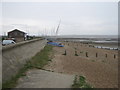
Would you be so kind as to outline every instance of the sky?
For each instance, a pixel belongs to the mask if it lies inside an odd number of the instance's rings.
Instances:
[[[14,29],[18,29],[27,33],[30,35],[54,35],[60,20],[61,20],[60,26],[59,28],[58,35],[117,35],[118,33],[118,3],[116,2],[2,2],[2,23],[0,23],[2,31],[1,34],[7,34],[7,32],[12,30]]]

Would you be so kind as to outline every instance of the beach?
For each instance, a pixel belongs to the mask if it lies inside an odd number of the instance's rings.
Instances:
[[[118,50],[112,50],[101,48],[91,47],[88,42],[86,45],[85,43],[69,41],[61,41],[64,46],[65,47],[54,47],[53,50],[53,57],[51,62],[49,62],[49,64],[44,67],[44,69],[49,70],[60,73],[76,75],[81,75],[85,76],[85,77],[87,81],[91,85],[95,88],[117,88],[118,86]],[[66,55],[62,55],[65,53],[66,50]],[[76,54],[78,55],[75,55]]]

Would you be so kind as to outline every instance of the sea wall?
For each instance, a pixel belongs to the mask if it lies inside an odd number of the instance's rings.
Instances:
[[[35,39],[33,40],[21,42],[13,45],[5,46],[3,46],[2,51],[2,81],[3,83],[7,81],[8,80],[10,80],[12,76],[16,75],[17,72],[23,67],[26,62],[26,61],[30,60],[31,56],[32,57],[38,52],[43,49],[46,44],[47,41],[42,39]]]

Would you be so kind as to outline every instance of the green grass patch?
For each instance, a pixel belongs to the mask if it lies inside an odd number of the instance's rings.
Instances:
[[[43,68],[43,66],[47,64],[49,60],[50,61],[51,61],[50,56],[50,52],[52,51],[52,47],[54,46],[47,45],[42,51],[38,53],[32,58],[31,63],[32,67],[35,68]]]
[[[78,56],[77,51],[75,51],[75,56]]]
[[[78,76],[76,75],[73,82],[72,88],[87,88],[91,89],[93,87],[91,85],[87,83],[85,77],[83,76]]]
[[[80,56],[77,54],[75,54],[75,56]]]
[[[102,60],[103,63],[105,63],[105,60]]]
[[[92,60],[92,62],[95,62],[95,60]]]
[[[43,50],[42,50],[35,55],[35,56],[30,59],[32,60],[27,61],[23,68],[19,70],[19,72],[9,80],[2,84],[2,87],[3,89],[8,88],[14,88],[17,84],[18,79],[23,76],[26,76],[26,71],[29,71],[27,70],[35,68],[42,69],[44,65],[45,66],[48,62],[49,61],[51,61],[50,54],[50,53],[52,50],[53,46],[47,45],[46,45]]]
[[[83,51],[79,52],[82,53],[83,53]]]

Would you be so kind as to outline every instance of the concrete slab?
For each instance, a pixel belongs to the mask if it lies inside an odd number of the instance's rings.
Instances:
[[[20,77],[18,84],[16,88],[70,88],[72,84],[74,79],[74,75],[70,75],[58,73],[47,71],[35,69],[36,70],[32,70],[28,71],[26,76],[21,78]]]

